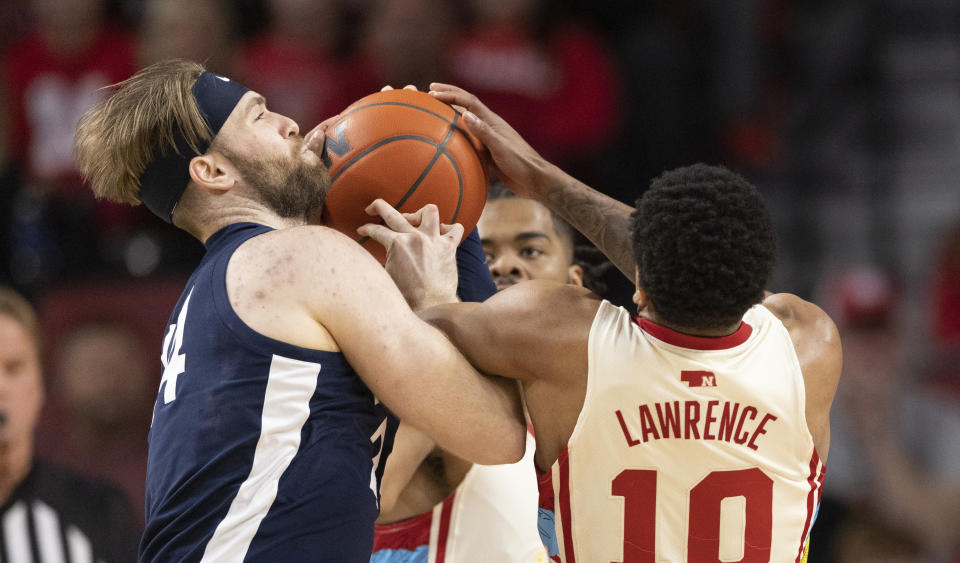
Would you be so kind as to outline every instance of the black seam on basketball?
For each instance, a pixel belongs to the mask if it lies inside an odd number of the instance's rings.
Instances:
[[[435,154],[429,163],[425,167],[413,184],[396,204],[394,208],[400,208],[415,191],[425,178],[435,163],[439,158],[441,154],[446,154],[445,148],[455,130],[455,126],[451,124],[446,136],[439,145],[435,145],[437,149]]]
[[[463,179],[457,162],[446,150],[446,142],[443,151],[445,155],[451,163],[457,175],[458,181],[458,202],[451,221],[451,224],[456,222],[462,202],[464,186],[463,185]],[[456,129],[459,133],[459,128],[456,127],[456,123],[460,116],[459,112],[456,113],[451,127]]]
[[[444,151],[443,155],[447,158],[454,170],[458,178],[459,192],[458,202],[450,222],[451,224],[456,222],[458,217],[463,197],[463,178],[458,164],[449,152]]]
[[[331,179],[331,183],[336,181],[339,176],[359,160],[374,150],[391,142],[402,140],[416,140],[425,142],[435,147],[439,146],[437,142],[431,139],[417,135],[398,135],[384,139],[365,149],[345,163],[341,168]]]
[[[441,119],[449,124],[453,123],[450,119],[428,109],[412,104],[401,102],[379,102],[377,103],[369,104],[355,108],[347,113],[340,115],[344,117],[362,109],[378,106],[397,106],[406,107],[428,113]],[[455,116],[460,114],[454,110]]]

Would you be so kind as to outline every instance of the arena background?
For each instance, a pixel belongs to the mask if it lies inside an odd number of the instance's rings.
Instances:
[[[95,202],[72,168],[71,142],[75,122],[84,109],[105,94],[97,88],[124,78],[144,64],[173,55],[196,59],[265,93],[271,109],[294,116],[303,131],[381,85],[451,81],[475,92],[516,126],[537,149],[595,187],[630,204],[662,170],[699,161],[724,164],[756,182],[769,201],[778,229],[778,263],[771,290],[794,292],[825,307],[842,328],[846,365],[832,416],[834,431],[820,520],[814,529],[812,561],[955,561],[960,553],[960,524],[941,504],[960,495],[960,252],[960,6],[949,0],[806,1],[772,0],[671,0],[636,2],[605,0],[233,0],[5,0],[0,6],[0,50],[3,54],[0,116],[0,277],[39,305],[45,330],[48,401],[38,439],[40,454],[120,482],[141,510],[146,428],[159,375],[157,352],[167,314],[203,249],[198,243],[140,210]],[[629,306],[630,283],[609,269],[603,276],[610,300]],[[882,435],[884,448],[867,447]]]

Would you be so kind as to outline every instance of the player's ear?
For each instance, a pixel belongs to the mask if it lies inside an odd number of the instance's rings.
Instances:
[[[639,272],[638,268],[635,272],[635,291],[631,300],[637,305],[639,311],[643,309],[648,305],[648,297],[644,289],[640,286],[639,279]]]
[[[583,270],[581,266],[577,264],[573,264],[568,267],[567,271],[568,275],[568,283],[581,287],[583,287]]]
[[[191,179],[201,188],[215,191],[224,192],[232,188],[236,183],[236,177],[216,153],[212,154],[210,153],[193,157],[189,164],[189,171]]]

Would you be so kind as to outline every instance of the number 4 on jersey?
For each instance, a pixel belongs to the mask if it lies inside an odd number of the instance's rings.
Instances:
[[[185,355],[181,352],[183,340],[184,328],[189,302],[192,295],[192,289],[184,302],[175,324],[169,326],[164,340],[161,361],[164,368],[160,385],[163,390],[164,405],[176,400],[176,387],[178,376],[185,371]]]

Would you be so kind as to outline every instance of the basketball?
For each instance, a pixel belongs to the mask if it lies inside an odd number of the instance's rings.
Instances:
[[[478,221],[486,199],[487,181],[486,168],[478,152],[480,143],[462,127],[462,116],[450,106],[423,92],[399,89],[381,92],[362,98],[345,109],[338,120],[327,129],[323,157],[329,171],[331,186],[321,217],[322,223],[352,237],[383,263],[386,258],[386,251],[378,242],[358,235],[356,228],[379,219],[365,213],[364,209],[376,198],[382,198],[401,212],[414,212],[429,203],[437,204],[441,222],[449,224],[456,222],[464,225],[464,236],[470,233]]]

